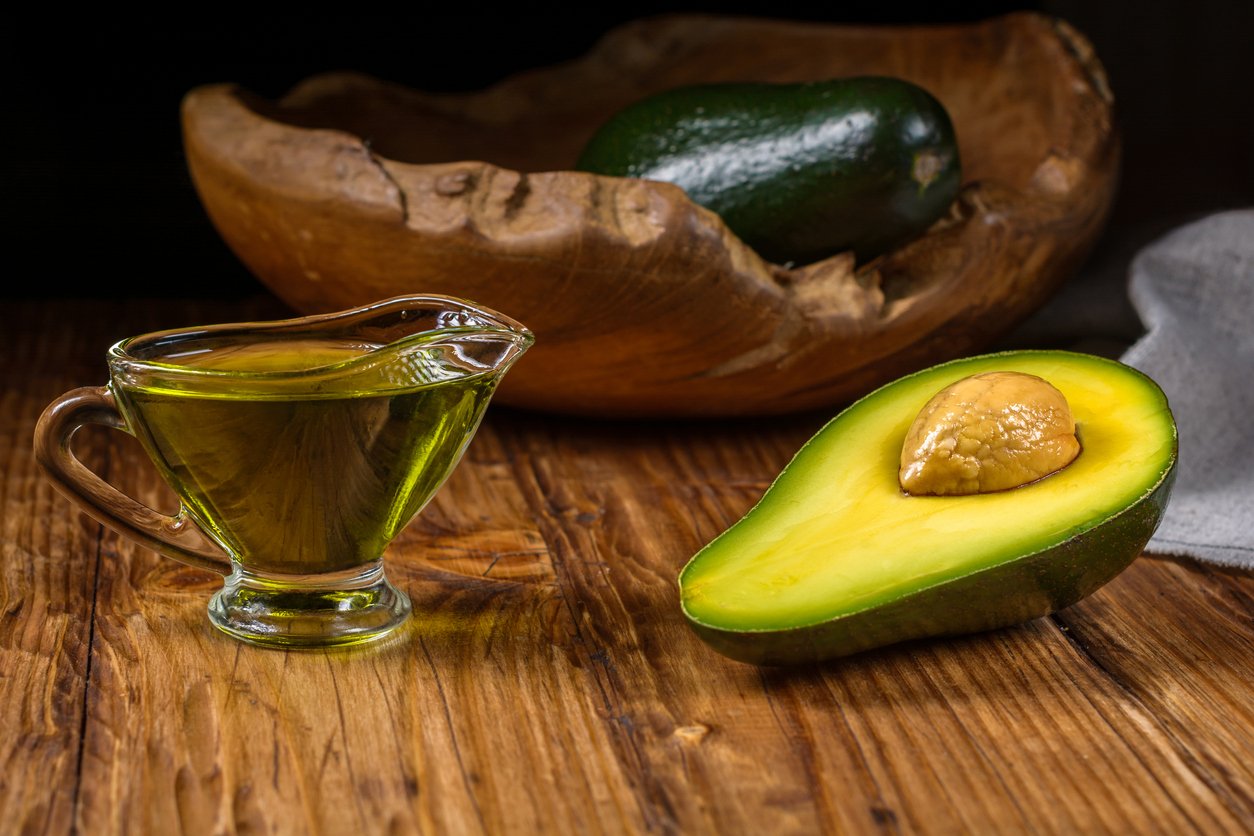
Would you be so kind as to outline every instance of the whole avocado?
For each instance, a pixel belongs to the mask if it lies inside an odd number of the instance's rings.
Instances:
[[[856,77],[794,84],[728,83],[679,87],[636,102],[611,117],[587,143],[575,168],[599,174],[670,182],[684,189],[693,201],[719,214],[728,227],[763,257],[776,262],[808,263],[850,249],[863,262],[918,236],[948,209],[962,183],[959,156],[952,123],[944,107],[927,91],[909,82],[889,77]]]

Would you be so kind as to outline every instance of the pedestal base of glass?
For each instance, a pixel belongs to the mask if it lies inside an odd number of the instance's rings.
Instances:
[[[380,639],[404,623],[411,610],[409,598],[385,578],[381,560],[341,572],[315,575],[288,575],[250,571],[239,566],[227,577],[223,588],[212,597],[208,609],[210,621],[219,629],[236,638],[258,645],[288,647],[317,647],[360,644]]]

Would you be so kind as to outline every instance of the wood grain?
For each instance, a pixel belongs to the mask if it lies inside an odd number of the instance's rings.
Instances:
[[[0,321],[6,353],[0,424],[0,615],[0,829],[21,833],[759,833],[1240,833],[1254,829],[1254,578],[1161,558],[1143,558],[1097,594],[1052,618],[984,635],[895,647],[822,666],[765,670],[723,659],[698,641],[680,619],[675,574],[689,555],[749,508],[796,449],[828,416],[812,413],[767,421],[586,423],[494,407],[463,463],[427,510],[396,540],[387,557],[391,577],[414,598],[416,618],[383,645],[352,650],[283,652],[242,645],[211,629],[204,610],[217,578],[158,557],[86,522],[35,473],[28,442],[39,409],[65,387],[102,382],[104,349],[113,339],[151,328],[225,319],[266,310],[169,302],[159,305],[104,303],[73,309],[48,303],[5,305]],[[131,438],[104,431],[82,439],[79,452],[115,485],[168,512],[173,500]]]
[[[0,805],[0,821],[20,832],[63,832],[68,829],[77,796],[86,677],[100,532],[88,519],[64,513],[63,502],[38,471],[30,451],[35,420],[45,404],[91,371],[89,358],[97,350],[81,334],[56,333],[57,317],[53,311],[6,310],[0,335],[5,360],[0,375],[0,629]],[[99,445],[80,445],[77,449],[87,463],[103,468]]]
[[[705,16],[668,16],[625,24],[577,62],[522,74],[481,93],[437,96],[352,72],[312,77],[275,103],[224,82],[190,90],[183,103],[184,148],[200,199],[223,238],[257,277],[294,307],[308,313],[338,310],[409,292],[437,292],[469,298],[519,319],[537,334],[537,344],[504,381],[498,401],[530,408],[614,417],[771,414],[834,406],[908,371],[985,348],[1045,301],[1082,260],[1102,229],[1114,195],[1120,147],[1104,70],[1083,36],[1057,20],[1027,12],[959,26],[863,27]],[[802,265],[768,263],[675,185],[572,171],[582,145],[614,111],[649,94],[682,85],[726,81],[794,82],[882,74],[916,82],[937,97],[953,117],[963,164],[963,189],[949,212],[927,234],[879,259],[857,266],[850,252]]]

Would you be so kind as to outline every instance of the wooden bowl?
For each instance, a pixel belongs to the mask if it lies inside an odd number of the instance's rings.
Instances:
[[[310,77],[277,103],[224,83],[193,89],[182,104],[186,155],[201,201],[226,242],[272,292],[303,314],[337,310],[404,293],[425,292],[462,296],[517,317],[537,334],[537,344],[504,381],[498,400],[528,408],[590,415],[651,416],[767,414],[838,405],[908,371],[984,348],[1039,306],[1078,265],[1100,233],[1115,192],[1119,147],[1105,75],[1088,42],[1065,23],[1029,12],[972,24],[935,27],[857,27],[690,15],[643,19],[610,32],[586,57],[565,65],[519,75],[478,94],[433,96],[356,73]],[[850,253],[799,266],[767,263],[674,185],[569,171],[584,142],[612,112],[644,96],[682,84],[731,80],[800,81],[862,74],[897,75],[927,88],[945,104],[955,122],[966,183],[950,212],[923,237],[870,263],[856,266]]]

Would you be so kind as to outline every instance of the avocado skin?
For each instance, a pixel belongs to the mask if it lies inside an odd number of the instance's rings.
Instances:
[[[1177,451],[1174,447],[1169,461],[1158,483],[1136,502],[1092,528],[1057,545],[918,592],[884,605],[810,626],[774,631],[727,631],[705,625],[684,613],[690,625],[705,642],[722,654],[739,661],[766,666],[778,666],[818,662],[910,640],[973,633],[1022,623],[1054,613],[1084,598],[1115,577],[1136,559],[1160,523],[1174,483]]]
[[[952,122],[943,106],[924,89],[896,78],[858,77],[796,84],[732,83],[680,87],[643,100],[617,113],[588,141],[575,169],[606,175],[665,181],[683,188],[694,202],[717,213],[735,234],[769,261],[807,263],[850,249],[861,262],[882,254],[921,234],[946,211],[958,192],[962,174]],[[916,180],[916,169],[928,170]]]

